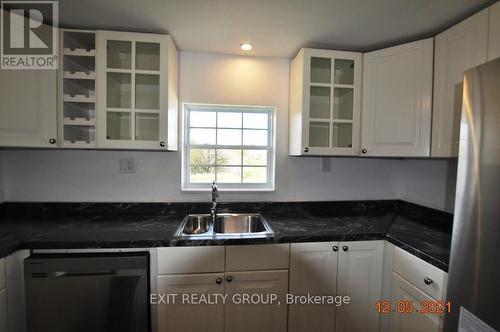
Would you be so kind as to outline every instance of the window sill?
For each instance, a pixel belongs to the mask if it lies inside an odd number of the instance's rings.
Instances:
[[[275,188],[258,188],[240,189],[242,188],[237,189],[220,187],[220,185],[217,185],[219,193],[220,192],[245,193],[266,192],[276,192]],[[181,192],[186,193],[194,193],[211,192],[211,187],[206,187],[208,188],[181,188]]]

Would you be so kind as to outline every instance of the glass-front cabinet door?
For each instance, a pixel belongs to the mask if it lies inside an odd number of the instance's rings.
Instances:
[[[104,94],[99,100],[99,142],[101,147],[136,149],[167,149],[168,106],[167,69],[168,36],[162,35],[103,31],[98,34],[101,52],[98,60],[100,67],[99,91]]]
[[[292,64],[291,83],[290,154],[295,155],[357,155],[359,148],[360,112],[361,98],[360,94],[361,78],[361,65],[362,57],[361,53],[311,49],[302,49]],[[296,98],[299,93],[301,98]]]

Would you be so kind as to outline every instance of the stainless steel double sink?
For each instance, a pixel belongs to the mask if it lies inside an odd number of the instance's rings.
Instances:
[[[221,213],[216,215],[215,222],[210,214],[191,214],[186,216],[174,235],[174,237],[192,239],[215,239],[238,238],[259,238],[272,237],[275,233],[263,217],[257,213]]]

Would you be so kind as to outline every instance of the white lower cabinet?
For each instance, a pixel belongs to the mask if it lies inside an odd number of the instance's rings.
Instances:
[[[359,241],[355,242],[341,242],[340,246],[338,266],[338,282],[337,295],[350,296],[350,304],[338,307],[336,321],[336,332],[360,332],[379,331],[379,315],[376,310],[375,303],[381,300],[382,292],[383,250],[384,246],[382,241]]]
[[[442,318],[435,314],[423,314],[419,312],[409,313],[400,313],[395,312],[391,313],[390,326],[390,332],[419,332],[423,331],[430,332],[438,332],[442,330]],[[415,309],[419,311],[421,310],[420,301],[433,301],[432,298],[397,274],[393,273],[392,307],[396,308],[398,302],[411,301]]]
[[[291,245],[290,286],[290,293],[349,296],[351,302],[340,306],[330,305],[290,305],[289,331],[336,331],[341,332],[360,331],[379,331],[379,315],[376,310],[375,303],[381,299],[382,287],[383,253],[383,241],[355,241],[353,242],[342,242],[304,243]]]
[[[399,248],[394,248],[394,261],[392,277],[392,296],[391,306],[394,311],[390,315],[390,332],[411,332],[424,331],[435,332],[442,331],[443,325],[443,315],[447,308],[445,303],[446,295],[447,273],[441,270],[425,261]],[[415,310],[411,313],[398,313],[398,304],[404,306],[400,303],[410,303]],[[427,313],[422,313],[421,306],[423,300],[426,304]]]
[[[5,258],[0,258],[0,332],[8,332],[8,319],[7,300],[6,277]]]
[[[178,294],[174,303],[156,303],[157,321],[157,332],[231,332],[260,331],[287,332],[287,306],[285,302],[285,296],[288,291],[289,244],[268,244],[263,245],[158,248],[157,255],[158,259],[157,263],[156,292],[160,297],[164,294]],[[186,303],[184,296],[191,299],[190,294],[199,298],[201,294],[209,294],[213,304],[202,304]],[[278,295],[276,299],[272,298],[274,294]],[[281,301],[279,306],[276,301]]]
[[[247,332],[260,331],[287,332],[287,309],[284,299],[288,289],[288,270],[272,270],[269,271],[226,272],[225,292],[228,296],[228,300],[225,306],[224,325],[225,327],[224,332]],[[277,295],[282,304],[269,303],[273,294]],[[252,295],[249,299],[250,303],[243,304],[245,294]]]
[[[171,331],[182,332],[223,332],[224,310],[224,304],[183,304],[182,294],[212,294],[224,294],[224,285],[222,281],[224,277],[224,273],[209,273],[207,274],[197,274],[163,275],[157,277],[157,294],[179,294],[175,300],[175,304],[157,304],[158,319],[157,324],[159,332],[167,332]]]
[[[290,272],[290,294],[298,296],[310,294],[313,295],[336,295],[337,289],[337,276],[338,246],[338,242],[317,242],[315,243],[297,243],[291,245]],[[291,304],[289,307],[289,332],[313,331],[318,332],[333,332],[335,329],[335,307],[327,304],[323,305],[311,304]]]
[[[8,321],[7,300],[7,290],[5,289],[1,289],[0,292],[0,332],[7,332],[8,330]]]

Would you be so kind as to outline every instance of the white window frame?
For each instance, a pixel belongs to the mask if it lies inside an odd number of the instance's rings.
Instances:
[[[217,187],[221,191],[253,192],[256,191],[275,191],[275,162],[276,140],[276,107],[270,106],[225,105],[221,104],[189,103],[183,103],[182,106],[183,113],[182,120],[181,181],[181,187],[182,191],[206,191],[211,190],[211,183],[191,183],[189,180],[190,155],[188,151],[192,148],[215,149],[262,150],[267,150],[267,183],[217,183]],[[265,113],[269,114],[268,131],[268,146],[228,145],[189,145],[189,115],[190,111],[204,111],[202,110],[210,111],[225,112],[233,112],[237,111],[243,113]]]

